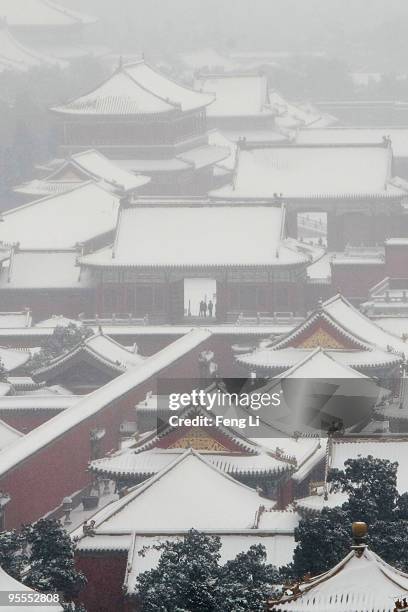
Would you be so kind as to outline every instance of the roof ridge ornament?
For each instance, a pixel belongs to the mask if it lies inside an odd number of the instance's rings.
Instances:
[[[361,557],[364,551],[367,547],[366,539],[368,532],[368,525],[364,522],[357,521],[352,523],[352,527],[353,543],[351,549],[354,550],[357,557]]]

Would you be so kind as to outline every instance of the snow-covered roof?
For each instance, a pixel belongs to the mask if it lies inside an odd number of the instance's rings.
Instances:
[[[295,142],[298,144],[313,144],[317,145],[334,144],[377,144],[382,142],[384,137],[390,138],[394,157],[408,157],[408,128],[376,127],[330,127],[323,129],[317,129],[309,130],[301,129],[296,134]]]
[[[12,444],[23,436],[23,434],[3,421],[4,420],[0,420],[0,451]]]
[[[122,168],[116,163],[110,160],[98,151],[92,149],[72,155],[64,164],[45,179],[34,179],[13,189],[17,193],[39,196],[44,196],[61,193],[70,190],[74,186],[90,180],[97,181],[103,181],[104,185],[115,193],[134,191],[150,182],[150,178],[142,175],[136,175]]]
[[[158,173],[176,172],[183,170],[198,170],[221,162],[229,157],[230,153],[229,143],[215,143],[210,141],[210,144],[205,144],[180,152],[176,156],[168,158],[158,158],[154,159],[150,158],[119,159],[116,163],[125,169],[135,173],[141,173],[151,175]]]
[[[0,24],[0,65],[3,65],[5,69],[9,69],[19,71],[26,71],[32,68],[44,66],[54,66],[65,67],[67,63],[42,54],[22,44],[14,37],[5,24]],[[0,16],[3,17],[1,10],[2,0],[0,0]]]
[[[266,347],[257,349],[252,353],[247,353],[237,356],[237,361],[247,367],[256,366],[259,368],[264,368],[281,370],[291,368],[300,362],[314,350],[294,347],[272,350]],[[325,350],[325,354],[344,366],[361,369],[364,368],[375,368],[395,365],[401,361],[400,356],[381,349],[373,348],[368,348],[365,350]]]
[[[181,62],[193,70],[199,70],[204,68],[209,69],[221,69],[232,70],[237,67],[237,64],[231,60],[228,56],[212,48],[203,48],[180,55]]]
[[[230,153],[227,157],[219,162],[218,165],[227,170],[232,172],[235,166],[235,161],[237,150],[237,144],[232,140],[226,137],[224,133],[215,129],[208,132],[208,140],[211,145],[219,146],[229,148]]]
[[[220,74],[216,75],[204,75],[197,78],[194,85],[195,89],[215,94],[216,98],[213,104],[208,108],[207,113],[208,117],[237,117],[272,116],[276,113],[269,107],[268,85],[266,75],[254,74]]]
[[[49,328],[62,327],[66,327],[72,324],[77,326],[81,326],[82,322],[78,320],[70,319],[62,315],[53,315],[51,318],[41,321],[35,324],[35,327],[40,328]]]
[[[343,338],[355,345],[351,348],[357,349],[368,350],[374,346],[387,351],[391,348],[396,352],[400,354],[406,352],[406,345],[397,337],[383,330],[357,309],[341,295],[338,294],[322,303],[317,310],[310,315],[306,320],[297,326],[294,330],[274,344],[273,348],[276,350],[290,346],[298,338],[310,327],[320,320],[325,320],[338,331]],[[327,346],[323,348],[336,348]]]
[[[4,367],[6,371],[11,372],[22,366],[27,363],[30,358],[31,354],[28,350],[21,350],[9,348],[1,347],[0,345],[0,362]]]
[[[111,338],[101,333],[92,336],[70,351],[54,359],[48,364],[35,371],[34,375],[36,379],[46,378],[56,371],[62,366],[69,364],[72,360],[83,357],[88,357],[99,362],[112,369],[118,373],[122,373],[128,369],[139,365],[146,359],[136,352],[129,350]]]
[[[155,449],[142,452],[134,452],[132,448],[128,448],[112,456],[96,460],[91,463],[91,468],[94,472],[108,474],[112,477],[128,476],[142,476],[146,477],[155,474],[170,464],[183,453],[185,449]],[[264,452],[249,455],[245,454],[239,455],[232,453],[215,453],[205,452],[204,454],[208,462],[215,466],[220,470],[233,476],[237,474],[257,474],[274,473],[286,469],[290,465]]]
[[[0,312],[0,330],[7,329],[11,329],[30,328],[32,321],[31,313],[29,309],[19,312]]]
[[[407,345],[398,337],[384,330],[354,307],[341,295],[337,295],[323,303],[322,308],[326,312],[335,320],[349,330],[350,333],[360,338],[365,342],[370,343],[387,351],[390,346],[395,351],[404,354],[407,352]]]
[[[46,388],[42,388],[38,393],[33,394],[15,395],[11,395],[4,397],[0,397],[0,413],[4,411],[34,411],[38,410],[53,411],[59,412],[73,406],[83,398],[83,396],[51,394],[46,392]]]
[[[325,508],[332,508],[340,506],[348,499],[346,494],[340,492],[336,493],[329,492],[325,496],[324,487],[321,487],[322,490],[318,494],[310,495],[295,500],[295,506],[298,511],[303,514],[316,513],[321,512]]]
[[[339,362],[320,347],[317,347],[304,357],[300,361],[285,372],[281,374],[280,378],[300,378],[311,379],[315,378],[330,379],[368,378],[367,377],[346,365]]]
[[[246,367],[253,367],[275,369],[289,368],[294,366],[310,354],[311,350],[317,346],[324,348],[327,356],[344,366],[361,369],[365,368],[391,366],[400,362],[407,349],[405,343],[397,337],[383,330],[354,307],[342,295],[337,295],[325,302],[304,321],[287,334],[275,342],[271,341],[270,346],[263,346],[250,353],[238,355],[236,360]],[[318,333],[314,336],[313,330],[320,329],[320,325],[324,326],[326,330],[332,329],[335,337],[331,337],[330,333]],[[308,340],[308,332],[312,337]],[[305,344],[301,343],[302,337]]]
[[[350,552],[342,561],[329,571],[301,583],[299,587],[300,592],[292,595],[284,595],[281,599],[268,602],[268,610],[279,612],[304,612],[311,609],[315,612],[373,612],[381,610],[381,612],[393,612],[396,600],[408,594],[408,575],[390,566],[368,548],[360,549]]]
[[[32,202],[11,210],[4,212],[2,216],[3,220],[0,227],[0,243],[12,244],[19,243],[21,248],[42,249],[67,249],[112,231],[115,227],[119,205],[119,197],[104,189],[100,185],[93,182],[87,182],[60,195],[52,196]]]
[[[179,84],[159,72],[143,60],[122,66],[102,84],[93,91],[63,105],[53,108],[55,112],[67,114],[114,115],[144,115],[168,113],[175,111],[189,111],[205,107],[214,100],[214,95],[199,92]]]
[[[268,206],[251,207],[245,206],[234,207],[221,205],[213,206],[144,207],[138,206],[121,209],[114,246],[81,258],[82,264],[97,266],[225,266],[280,265],[298,264],[307,261],[305,256],[287,247],[283,239],[283,224],[284,214],[282,209]],[[249,240],[248,227],[251,227],[250,236],[256,236],[256,240]]]
[[[192,449],[188,449],[157,474],[132,490],[128,495],[106,507],[91,518],[96,521],[95,530],[100,533],[106,533],[113,530],[119,532],[140,530],[145,531],[162,529],[186,531],[190,528],[213,530],[222,529],[249,529],[255,526],[257,513],[261,505],[265,505],[265,501],[255,490],[240,483],[217,468]]]
[[[0,290],[5,291],[17,289],[81,289],[90,286],[91,280],[86,270],[82,271],[77,264],[78,252],[74,250],[65,251],[47,250],[43,251],[37,250],[17,250],[12,252],[9,265],[0,269]]]
[[[336,118],[326,113],[322,113],[321,111],[309,104],[295,104],[287,101],[280,93],[272,89],[269,93],[270,103],[275,112],[278,116],[276,118],[276,123],[284,131],[288,131],[302,127],[309,128],[325,127],[336,122]]]
[[[33,594],[37,592],[35,591],[24,584],[17,581],[8,574],[0,567],[0,592],[4,594],[9,593],[21,594],[28,593]],[[5,603],[2,607],[3,612],[29,612],[33,610],[33,604],[14,603],[9,606]],[[47,605],[42,608],[50,612],[62,612],[63,610],[62,606],[58,605]]]
[[[314,198],[395,197],[406,195],[406,191],[391,184],[391,172],[392,148],[383,145],[353,146],[316,146],[254,145],[246,144],[240,146],[237,161],[234,178],[231,184],[212,192],[212,196],[231,199],[247,198],[252,199],[263,199],[280,197],[287,198]]]
[[[0,0],[0,16],[6,19],[9,27],[52,27],[71,26],[80,24],[83,25],[97,22],[96,18],[80,13],[59,5],[52,0],[25,0],[22,2],[11,0]]]
[[[4,474],[39,450],[82,422],[96,414],[105,407],[133,389],[146,380],[156,375],[162,370],[185,355],[211,337],[211,333],[203,328],[194,330],[145,360],[136,370],[131,369],[78,402],[73,406],[35,429],[0,454],[0,474]]]

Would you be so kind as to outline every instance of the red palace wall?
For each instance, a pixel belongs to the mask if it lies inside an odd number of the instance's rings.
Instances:
[[[385,271],[385,264],[371,265],[357,265],[348,264],[346,265],[332,265],[332,286],[335,293],[340,293],[348,299],[357,301],[368,299],[369,290],[386,276]]]
[[[10,290],[0,291],[1,310],[6,311],[20,311],[29,305],[35,322],[46,319],[57,313],[70,318],[77,318],[79,312],[89,311],[94,299],[91,291],[86,290],[76,291],[51,290],[41,291],[36,291],[31,289],[23,290]]]
[[[7,410],[0,410],[0,419],[19,431],[23,433],[27,433],[54,417],[59,413],[55,410],[21,410],[17,411]]]
[[[82,570],[88,580],[88,584],[81,593],[79,598],[85,605],[87,612],[125,612],[125,607],[122,586],[124,582],[128,555],[127,552],[118,553],[111,552],[99,554],[77,554],[76,558],[78,569]]]
[[[386,277],[397,278],[408,278],[408,241],[407,244],[395,245],[385,245],[385,272],[382,278]]]
[[[147,392],[155,389],[156,375],[108,405],[100,409],[98,413],[83,421],[18,465],[12,470],[0,478],[0,490],[5,491],[12,497],[6,508],[6,529],[17,528],[23,523],[35,520],[59,506],[63,498],[83,488],[89,483],[90,477],[86,470],[90,459],[90,443],[89,438],[90,430],[94,428],[105,428],[106,434],[102,441],[101,449],[103,454],[118,447],[120,424],[126,420],[131,420],[135,404],[145,398]],[[214,336],[160,372],[159,376],[166,378],[199,378],[198,357],[202,350],[214,350],[221,375],[233,376],[230,342]]]

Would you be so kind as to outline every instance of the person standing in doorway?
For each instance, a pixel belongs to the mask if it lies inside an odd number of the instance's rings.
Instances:
[[[203,316],[206,317],[207,317],[207,304],[205,300],[203,300]]]
[[[213,310],[214,306],[212,300],[210,300],[208,304],[208,309],[209,317],[212,318],[213,316]]]

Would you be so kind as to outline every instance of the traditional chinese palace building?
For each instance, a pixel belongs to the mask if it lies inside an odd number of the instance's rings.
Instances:
[[[148,188],[149,192],[165,194],[206,192],[213,184],[213,165],[230,155],[229,149],[208,144],[206,108],[214,101],[214,95],[197,91],[178,84],[148,65],[143,59],[132,64],[120,65],[116,72],[93,91],[53,109],[59,135],[59,155],[65,157],[94,147],[109,158],[120,160],[121,166],[133,172],[150,176],[152,181]]]
[[[161,322],[181,322],[188,315],[185,299],[185,288],[187,279],[208,279],[214,284],[216,305],[215,317],[219,323],[243,313],[272,313],[278,311],[303,311],[302,299],[305,270],[309,257],[300,244],[285,238],[285,214],[283,208],[272,206],[231,206],[222,202],[211,204],[198,201],[141,201],[135,204],[123,204],[120,211],[113,245],[80,258],[81,268],[97,283],[96,296],[96,312],[130,312],[141,318],[146,315]],[[257,241],[249,240],[248,228]]]
[[[213,192],[214,197],[225,199],[232,202],[244,199],[250,201],[272,200],[285,202],[288,212],[288,231],[291,236],[297,236],[297,218],[299,213],[314,212],[325,213],[327,217],[327,243],[329,251],[343,251],[346,245],[364,246],[382,245],[386,238],[405,235],[408,221],[404,205],[408,191],[406,182],[393,174],[393,153],[390,140],[386,139],[381,144],[361,145],[345,144],[307,145],[267,144],[240,142],[233,178],[230,184]]]
[[[341,364],[368,376],[383,379],[399,378],[399,367],[408,348],[403,341],[382,329],[355,308],[342,296],[338,295],[323,303],[293,330],[282,338],[271,342],[269,346],[264,343],[252,353],[237,356],[237,362],[248,371],[255,371],[261,376],[277,376],[301,362],[317,348],[321,348],[330,357]],[[320,376],[317,371],[315,377]]]
[[[223,425],[204,425],[200,427],[172,427],[168,424],[160,430],[147,436],[111,456],[91,462],[91,470],[102,477],[115,480],[119,489],[125,486],[132,486],[141,482],[152,476],[171,463],[187,449],[191,448],[205,455],[207,461],[244,484],[263,491],[267,497],[276,499],[280,481],[285,480],[297,465],[297,458],[286,454],[277,444],[275,450],[266,450],[259,444],[248,438],[237,429]],[[209,417],[204,408],[190,408],[182,412],[184,417]]]
[[[237,140],[241,138],[246,138],[251,141],[283,141],[287,138],[277,130],[275,123],[275,117],[278,113],[277,109],[272,105],[269,98],[268,81],[266,75],[258,74],[233,73],[229,74],[203,74],[198,76],[195,81],[195,89],[215,94],[215,100],[207,109],[208,123],[210,127],[219,129],[232,140]]]
[[[0,0],[0,17],[5,19],[11,31],[19,40],[53,56],[68,58],[91,53],[93,48],[87,42],[88,28],[97,22],[96,18],[70,9],[55,2],[46,0],[26,0],[22,2],[15,2],[11,0]]]
[[[89,523],[73,532],[73,536],[79,538],[76,555],[79,566],[89,579],[89,585],[80,597],[89,608],[107,612],[111,610],[137,610],[137,577],[145,569],[156,567],[160,555],[147,553],[145,561],[138,552],[141,546],[172,537],[182,537],[191,527],[209,533],[222,535],[223,558],[234,558],[237,550],[247,550],[252,544],[261,543],[265,546],[269,563],[280,566],[288,562],[293,554],[294,544],[293,533],[298,521],[297,513],[275,511],[273,502],[261,496],[258,492],[236,480],[207,460],[206,456],[190,448],[179,455],[169,464],[139,486],[134,487],[121,498],[107,505],[93,516],[93,526]],[[152,538],[146,541],[145,536]]]
[[[33,372],[34,381],[45,383],[49,385],[62,385],[76,394],[84,394],[102,386],[128,369],[140,365],[144,358],[138,354],[136,345],[131,349],[127,349],[107,336],[100,332],[83,341],[82,343]]]

